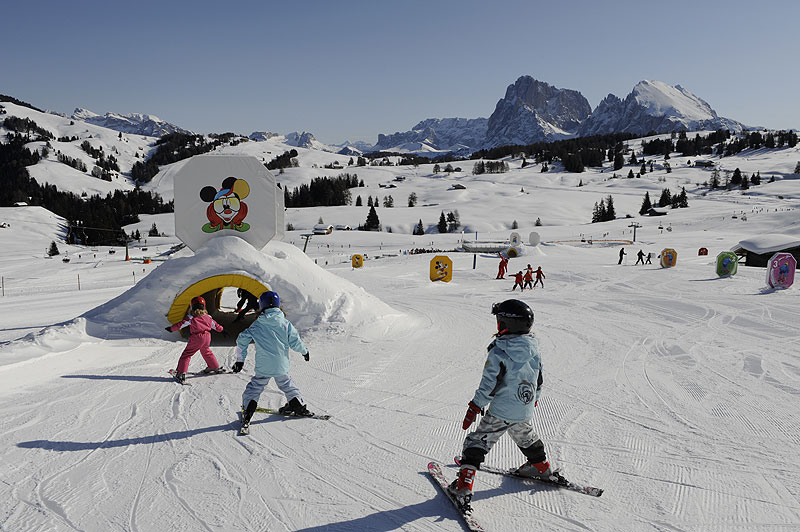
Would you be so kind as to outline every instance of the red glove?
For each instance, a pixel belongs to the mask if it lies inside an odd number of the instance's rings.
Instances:
[[[472,401],[470,401],[462,426],[462,430],[467,430],[475,420],[478,413],[483,413],[483,410],[479,407]]]

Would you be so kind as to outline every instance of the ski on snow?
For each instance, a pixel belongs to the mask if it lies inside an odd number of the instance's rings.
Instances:
[[[222,366],[217,370],[209,372],[186,372],[186,379],[190,378],[223,374],[230,373],[228,369]],[[174,379],[177,373],[175,369],[169,369],[168,372]],[[182,385],[192,385],[189,383],[183,382]]]
[[[291,414],[284,414],[275,409],[270,408],[258,407],[255,412],[259,412],[273,415],[277,415],[285,417],[298,418],[307,418],[325,420],[329,420],[331,416],[327,414],[313,414],[309,416],[302,416]]]
[[[453,504],[461,517],[464,524],[470,532],[485,532],[485,530],[477,520],[472,516],[472,508],[468,505],[462,506],[448,490],[448,483],[440,464],[436,462],[430,462],[428,465],[428,471],[430,475],[440,487],[447,497]]]
[[[505,469],[488,466],[481,466],[479,471],[516,478],[522,480],[528,480],[545,484],[574,491],[595,497],[599,497],[603,494],[604,490],[600,488],[589,486],[582,486],[566,479],[557,471],[548,479],[522,476],[517,474],[515,469]],[[460,456],[455,456],[455,463],[460,466]]]

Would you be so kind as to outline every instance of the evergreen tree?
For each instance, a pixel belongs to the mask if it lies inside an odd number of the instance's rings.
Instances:
[[[355,207],[356,206],[363,206],[362,198],[359,194],[356,199]]]
[[[761,184],[760,171],[752,175],[751,180],[751,184],[755,186],[759,185]]]
[[[413,232],[414,235],[424,235],[425,233],[423,224],[421,219],[420,219]]]
[[[631,179],[635,177],[631,168],[629,171],[629,174],[627,176],[628,179]]]
[[[686,192],[685,187],[682,187],[681,191],[676,197],[678,198],[677,205],[680,208],[687,208],[689,207],[688,202],[688,200]]]
[[[448,228],[446,218],[444,212],[442,211],[440,215],[440,218],[438,223],[437,226],[439,233],[446,233]]]
[[[740,169],[737,167],[734,171],[732,176],[730,182],[733,185],[741,185],[743,178],[742,180],[742,175]]]
[[[604,221],[616,220],[616,215],[612,195],[608,195],[606,203],[605,217]]]
[[[646,214],[652,207],[651,198],[650,200],[649,192],[646,192],[646,193],[639,211],[639,214],[642,215]]]
[[[159,232],[155,223],[154,221],[148,233],[148,236],[155,237],[155,236],[159,236]]]
[[[668,188],[663,189],[660,197],[658,203],[660,207],[666,207],[670,205],[672,200],[671,194]]]
[[[375,209],[374,205],[370,206],[370,210],[367,217],[364,229],[368,231],[380,231],[381,227],[380,223],[379,218]]]
[[[712,190],[720,187],[720,183],[719,172],[718,168],[715,167],[713,171],[712,172],[711,179],[709,182],[709,186]]]
[[[50,257],[61,254],[60,253],[60,252],[55,241],[51,241],[51,243],[47,253]]]
[[[408,207],[412,207],[416,206],[417,201],[417,197],[416,193],[413,192],[409,195],[408,200]]]
[[[438,174],[440,171],[440,167],[438,163],[433,165],[433,172],[434,174]]]
[[[638,164],[638,160],[636,157],[635,152],[633,149],[631,152],[631,156],[629,160],[629,163],[633,165]]]
[[[541,221],[540,217],[537,217],[537,218],[534,225],[537,226],[541,226],[543,225]]]
[[[622,153],[621,152],[617,152],[614,157],[614,161],[613,168],[614,171],[619,170],[624,166],[624,158]]]
[[[643,160],[641,166],[640,171],[640,175],[644,175],[645,174],[647,170],[646,168],[646,164]]]
[[[367,205],[367,206],[372,207],[374,206],[373,201],[371,196],[368,196]]]
[[[517,221],[515,220],[513,220],[511,227],[511,229],[518,229],[519,226]]]

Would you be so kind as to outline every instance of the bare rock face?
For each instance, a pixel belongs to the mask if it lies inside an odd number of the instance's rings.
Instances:
[[[581,124],[591,113],[590,105],[580,92],[568,89],[560,89],[535,79],[530,76],[522,76],[513,84],[508,86],[505,97],[498,101],[495,110],[489,118],[484,147],[491,147],[516,144],[524,145],[540,141],[548,141],[573,136]]]

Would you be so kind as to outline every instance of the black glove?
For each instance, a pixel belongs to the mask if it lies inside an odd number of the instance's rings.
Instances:
[[[165,330],[168,332],[172,332],[171,330],[171,326],[167,326],[166,328],[165,326]]]
[[[238,361],[233,364],[232,369],[233,372],[236,373],[240,372],[242,370],[244,362]]]
[[[308,362],[310,357],[310,353],[307,351],[303,356],[303,357],[307,363]]]

